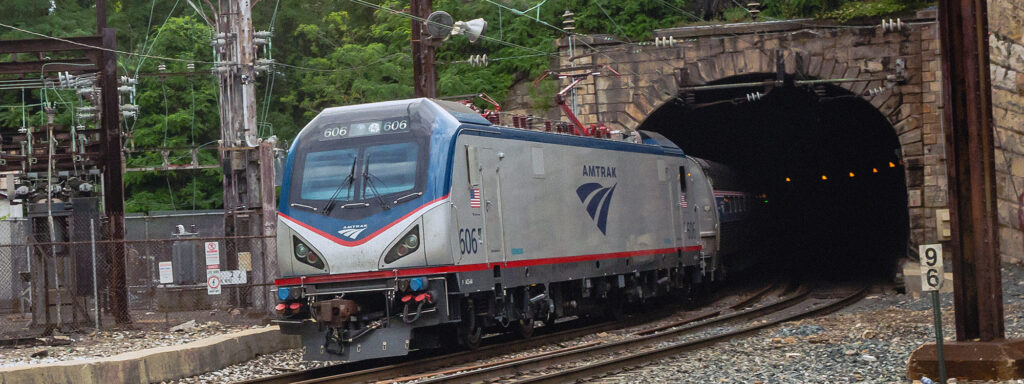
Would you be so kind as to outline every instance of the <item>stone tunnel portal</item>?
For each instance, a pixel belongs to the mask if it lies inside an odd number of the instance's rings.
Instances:
[[[753,256],[764,262],[758,268],[773,267],[808,276],[837,278],[856,276],[893,277],[898,259],[906,254],[909,231],[906,184],[897,135],[888,120],[867,101],[838,86],[821,84],[816,88],[788,85],[766,91],[762,88],[742,88],[696,92],[669,101],[653,112],[638,129],[659,132],[676,143],[689,155],[728,164],[750,183],[745,187],[765,196],[759,200],[765,213],[759,233],[754,233]],[[775,78],[773,74],[749,74],[725,79],[712,84],[751,82]],[[747,95],[759,91],[764,96],[748,102]]]

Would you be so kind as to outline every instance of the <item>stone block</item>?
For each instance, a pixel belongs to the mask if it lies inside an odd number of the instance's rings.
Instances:
[[[925,186],[924,191],[924,202],[927,207],[946,207],[948,198],[946,189],[936,186]]]
[[[908,207],[920,207],[922,204],[922,193],[921,189],[908,189]]]
[[[750,70],[746,61],[746,56],[741,52],[737,52],[729,55],[731,56],[735,66],[735,70],[737,74],[744,74],[750,72]]]
[[[921,130],[917,129],[912,129],[905,131],[899,135],[899,140],[900,144],[905,146],[912,143],[920,142],[922,138],[922,134]],[[915,119],[906,119],[909,120],[917,120]]]
[[[710,82],[721,78],[717,64],[714,60],[708,59],[703,59],[698,61],[697,66],[697,70],[696,74],[705,82]]]
[[[732,59],[733,54],[724,54],[716,56],[716,60],[715,60],[720,78],[725,78],[737,75],[737,73],[735,64]]]
[[[1000,226],[1004,226],[1012,230],[1017,230],[1014,232],[1019,234],[1019,228],[1017,215],[1018,211],[1018,203],[1004,199],[999,199],[997,202],[998,209],[997,207],[998,222]]]

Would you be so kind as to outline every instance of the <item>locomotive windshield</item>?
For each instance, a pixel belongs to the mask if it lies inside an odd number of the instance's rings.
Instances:
[[[297,143],[295,163],[293,169],[290,197],[292,205],[301,205],[327,215],[356,208],[387,209],[393,204],[405,201],[404,196],[422,191],[425,180],[424,176],[427,151],[427,137],[404,117],[367,120],[346,121],[343,116],[329,121],[315,121],[311,129],[304,130]]]

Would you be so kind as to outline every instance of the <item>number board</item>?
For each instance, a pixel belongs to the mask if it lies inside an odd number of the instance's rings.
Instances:
[[[408,132],[411,127],[407,117],[383,120],[367,121],[351,123],[332,124],[323,126],[320,141],[327,140],[397,133]]]
[[[935,291],[940,289],[943,283],[944,277],[942,250],[941,244],[928,244],[919,246],[919,252],[921,267],[922,291]]]

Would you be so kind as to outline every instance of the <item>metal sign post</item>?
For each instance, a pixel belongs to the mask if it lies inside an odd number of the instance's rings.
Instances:
[[[941,310],[939,292],[944,280],[944,276],[942,250],[941,244],[919,245],[919,253],[921,256],[921,269],[922,291],[929,291],[932,302],[936,340],[938,368],[941,384],[946,384],[946,370],[944,358],[943,337]]]

